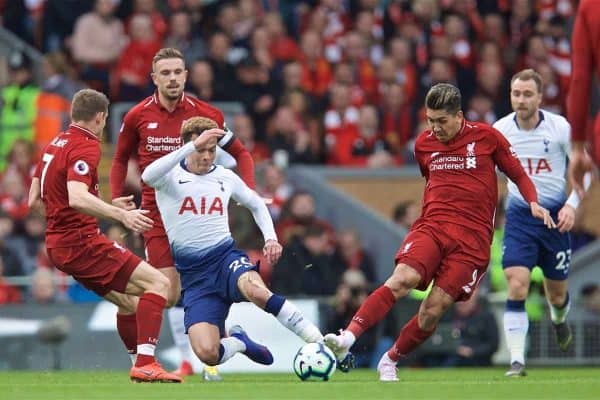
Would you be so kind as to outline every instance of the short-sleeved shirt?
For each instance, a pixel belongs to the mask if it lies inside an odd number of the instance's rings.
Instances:
[[[79,245],[83,243],[92,235],[98,235],[99,229],[96,218],[82,213],[70,207],[67,186],[67,181],[78,181],[88,185],[90,194],[98,197],[98,177],[97,170],[101,153],[99,138],[93,132],[72,123],[67,130],[55,137],[52,141],[44,150],[41,161],[37,165],[34,176],[40,178],[41,192],[41,198],[45,207],[47,220],[46,241],[47,248],[68,247]]]

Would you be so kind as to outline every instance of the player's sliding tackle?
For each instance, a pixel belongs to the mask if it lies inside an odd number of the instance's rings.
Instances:
[[[156,269],[117,243],[110,241],[100,232],[96,218],[104,218],[119,222],[135,232],[144,232],[153,227],[153,221],[141,210],[126,210],[120,207],[132,199],[128,197],[117,198],[113,201],[117,206],[106,203],[98,197],[98,177],[97,170],[101,153],[100,138],[106,123],[109,102],[104,94],[90,89],[84,89],[74,95],[71,108],[71,124],[66,132],[60,133],[44,150],[41,162],[37,165],[29,192],[29,206],[36,208],[42,202],[47,216],[46,245],[49,258],[58,269],[72,276],[86,287],[131,314],[135,313],[137,325],[137,359],[130,372],[131,380],[138,382],[182,382],[181,378],[165,371],[155,359],[154,355],[162,320],[162,313],[170,288],[169,280]]]
[[[235,248],[233,239],[229,230],[228,207],[230,198],[247,207],[251,212],[264,237],[263,254],[270,263],[275,263],[281,255],[282,247],[278,242],[268,210],[264,202],[256,192],[252,190],[233,172],[222,167],[214,165],[217,141],[224,133],[211,118],[193,117],[184,123],[181,134],[183,145],[180,149],[164,156],[150,164],[142,174],[143,181],[155,189],[157,205],[163,220],[177,270],[181,278],[182,298],[185,310],[184,322],[193,351],[205,364],[214,365],[223,363],[239,352],[258,363],[268,365],[273,362],[273,357],[268,348],[251,340],[240,326],[231,327],[227,335],[225,331],[225,321],[232,303],[249,301],[276,317],[280,323],[307,342],[318,342],[324,340],[321,332],[294,304],[269,290],[258,273],[258,266],[251,263],[244,252]]]

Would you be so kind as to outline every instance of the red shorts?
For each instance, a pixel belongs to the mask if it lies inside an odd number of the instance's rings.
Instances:
[[[158,269],[170,267],[174,267],[174,261],[172,257],[169,242],[167,237],[163,230],[163,235],[156,235],[156,231],[153,227],[153,232],[152,235],[143,234],[146,258],[149,264]]]
[[[49,248],[47,252],[49,258],[58,269],[71,276],[87,288],[103,297],[112,290],[124,293],[128,282],[133,272],[142,260],[126,248],[119,245],[100,234],[92,237],[85,244],[73,247]]]
[[[425,222],[413,227],[405,238],[396,255],[396,264],[403,263],[415,269],[421,276],[421,280],[416,289],[425,290],[434,279],[435,286],[437,286],[457,301],[463,301],[468,300],[486,272],[489,263],[490,245],[485,238],[481,238],[479,233],[451,223],[439,223],[433,224]]]

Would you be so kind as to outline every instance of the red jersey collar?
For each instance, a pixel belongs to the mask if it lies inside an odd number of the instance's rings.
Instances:
[[[69,126],[68,131],[72,131],[70,132],[75,133],[77,132],[82,133],[87,136],[100,142],[100,138],[91,131],[88,129],[72,123]]]
[[[183,92],[181,97],[178,101],[174,110],[174,111],[180,108],[186,109],[185,108],[190,101],[187,97],[185,93],[186,92]],[[164,106],[160,103],[157,91],[155,91],[152,96],[154,101],[158,106],[159,108],[169,112]]]

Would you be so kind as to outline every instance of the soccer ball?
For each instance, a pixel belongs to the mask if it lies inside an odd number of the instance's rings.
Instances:
[[[328,381],[336,369],[336,359],[334,353],[327,347],[321,343],[309,343],[299,349],[294,359],[293,367],[296,374],[302,381]]]

